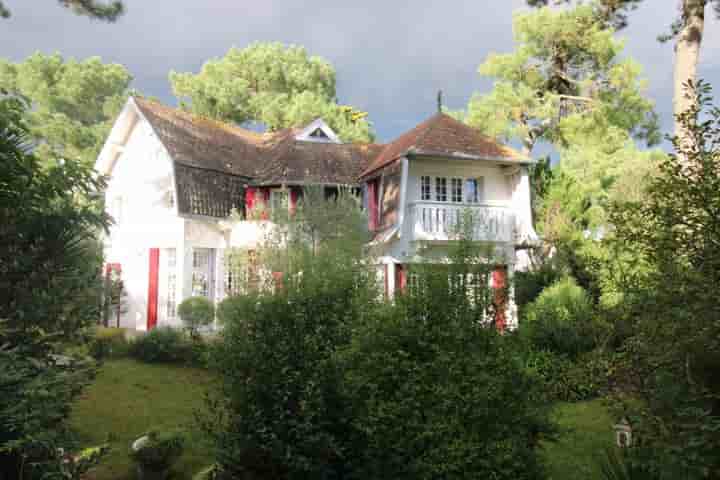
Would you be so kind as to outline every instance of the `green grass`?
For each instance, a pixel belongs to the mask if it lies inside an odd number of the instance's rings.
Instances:
[[[574,403],[559,403],[554,410],[554,418],[558,423],[561,430],[557,442],[544,442],[543,447],[543,453],[549,468],[549,480],[579,479],[588,480],[601,480],[601,474],[597,460],[603,455],[606,448],[611,447],[614,443],[614,431],[612,426],[614,422],[600,399],[591,401]]]
[[[88,479],[101,480],[128,480],[136,478],[134,467],[128,457],[129,444],[150,429],[182,428],[189,432],[184,454],[175,466],[175,479],[187,479],[212,462],[209,447],[195,424],[193,412],[203,406],[204,392],[212,385],[212,377],[207,371],[181,366],[142,363],[128,359],[108,360],[101,369],[94,383],[85,390],[82,397],[74,404],[70,424],[77,433],[82,446],[96,445],[104,442],[111,434],[111,450],[98,467],[88,474]]]

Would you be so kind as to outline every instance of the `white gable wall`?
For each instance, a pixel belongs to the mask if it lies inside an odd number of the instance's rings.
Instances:
[[[116,219],[116,224],[111,227],[106,250],[106,263],[121,263],[123,281],[127,295],[125,302],[125,312],[121,317],[121,326],[129,328],[146,329],[149,271],[149,248],[159,248],[161,253],[159,278],[161,287],[158,298],[158,324],[162,323],[166,313],[167,289],[167,251],[162,249],[176,248],[179,253],[183,246],[184,220],[177,215],[175,207],[170,203],[170,194],[174,195],[174,186],[172,162],[161,143],[144,120],[140,120],[134,126],[121,153],[112,166],[109,183],[106,192],[106,208]],[[177,255],[176,279],[181,282],[182,272],[181,255]]]

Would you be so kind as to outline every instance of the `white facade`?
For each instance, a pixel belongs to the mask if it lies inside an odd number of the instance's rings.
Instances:
[[[472,216],[472,239],[488,248],[488,262],[505,269],[507,281],[511,279],[514,272],[527,267],[523,250],[519,247],[536,242],[537,236],[532,225],[528,171],[526,165],[513,165],[489,160],[483,161],[455,158],[413,157],[400,158],[400,189],[398,211],[394,225],[388,225],[376,243],[380,263],[379,276],[386,276],[385,285],[388,297],[392,297],[398,288],[396,268],[421,261],[448,262],[449,247],[456,233],[457,218]],[[511,287],[505,316],[507,328],[515,328],[518,322]],[[381,200],[378,200],[379,216],[383,215]],[[384,193],[381,186],[378,196],[383,199]]]
[[[106,192],[106,208],[115,220],[105,241],[106,263],[119,271],[126,294],[119,322],[121,327],[143,330],[159,325],[181,325],[175,309],[183,300],[191,296],[203,295],[216,302],[224,298],[235,281],[225,267],[225,251],[229,248],[255,249],[274,227],[268,220],[234,221],[212,217],[179,214],[174,160],[154,129],[131,99],[119,117],[96,163],[97,171],[110,177]],[[451,220],[462,212],[471,211],[478,221],[474,239],[489,246],[493,262],[506,268],[509,278],[517,268],[523,268],[522,257],[515,252],[518,245],[536,240],[530,213],[530,195],[527,165],[489,160],[412,156],[408,155],[399,159],[399,183],[393,186],[397,191],[391,225],[374,242],[379,252],[379,275],[386,276],[387,294],[392,297],[396,289],[396,267],[420,260],[420,249],[427,249],[436,261],[447,260],[448,246],[452,239]],[[301,132],[309,142],[339,142],[334,133],[322,121],[316,121]],[[507,323],[511,329],[517,320],[511,294],[507,307]],[[445,196],[438,199],[437,179],[446,179]],[[110,324],[115,326],[115,315],[111,314]],[[378,192],[381,200],[385,191]]]

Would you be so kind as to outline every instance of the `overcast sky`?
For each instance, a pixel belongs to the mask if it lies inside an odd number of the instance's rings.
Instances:
[[[0,55],[17,62],[36,51],[51,53],[57,51],[68,57],[100,56],[104,61],[122,63],[134,76],[134,87],[145,94],[158,97],[166,103],[175,104],[167,78],[169,70],[197,72],[207,59],[221,56],[232,46],[243,47],[254,41],[278,41],[303,45],[313,54],[327,58],[337,69],[339,100],[369,112],[380,142],[389,140],[436,112],[436,93],[441,88],[445,93],[445,104],[452,109],[463,108],[474,91],[489,91],[492,83],[477,74],[477,67],[490,52],[507,52],[513,49],[511,24],[513,12],[524,8],[524,0],[431,1],[427,0],[365,0],[361,2],[340,0],[291,1],[287,0],[126,0],[127,14],[115,24],[106,24],[75,16],[58,6],[56,0],[4,0],[14,15],[8,20],[0,20]],[[655,101],[666,132],[671,128],[672,71],[673,53],[672,44],[659,44],[655,37],[666,31],[677,11],[677,0],[645,0],[642,7],[631,16],[631,27],[622,32],[627,41],[626,52],[643,64],[649,83],[648,95]],[[720,99],[720,26],[715,19],[708,21],[701,58],[700,75],[714,85]]]

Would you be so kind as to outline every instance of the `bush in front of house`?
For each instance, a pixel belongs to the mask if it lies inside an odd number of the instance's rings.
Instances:
[[[205,297],[197,296],[185,299],[178,307],[178,314],[188,330],[192,338],[196,338],[198,334],[198,329],[211,324],[214,319],[215,313],[215,308],[213,303]]]
[[[527,305],[523,321],[520,327],[521,335],[529,342],[529,347],[538,350],[547,350],[558,354],[565,355],[574,360],[581,354],[593,350],[598,344],[601,337],[605,331],[604,326],[597,320],[590,297],[571,277],[565,277],[542,291],[535,301]]]
[[[125,329],[101,327],[97,327],[93,332],[88,344],[88,353],[94,358],[99,361],[109,358],[119,358],[125,356],[129,353],[129,343],[125,336]]]
[[[155,431],[150,431],[146,435],[135,441],[131,447],[130,454],[131,459],[138,465],[138,472],[141,479],[162,479],[166,477],[168,472],[172,466],[183,453],[185,438],[181,432],[173,431],[159,433]]]
[[[129,351],[131,356],[139,360],[150,363],[176,363],[187,362],[192,359],[192,346],[190,341],[182,330],[172,327],[164,326],[155,328],[144,335],[139,336],[130,343]]]
[[[351,423],[354,435],[353,469],[358,478],[393,478],[397,479],[440,478],[543,479],[545,474],[536,449],[541,436],[551,431],[547,408],[538,381],[522,369],[520,345],[511,335],[500,335],[493,326],[479,322],[487,305],[481,304],[490,292],[480,292],[472,298],[466,294],[468,285],[460,284],[483,270],[475,265],[454,263],[450,271],[429,267],[411,272],[418,275],[417,286],[382,311],[378,311],[355,329],[350,346],[340,352],[345,374],[344,395],[352,402]],[[487,288],[484,281],[477,288]]]
[[[228,296],[219,303],[216,310],[218,322],[220,326],[224,326],[235,319],[238,318],[242,311],[246,302],[243,296]]]
[[[559,401],[574,402],[596,398],[607,390],[610,360],[605,352],[599,349],[583,354],[574,360],[565,355],[543,350],[524,349],[522,355],[526,373],[536,379],[542,386],[543,395],[548,402]]]

